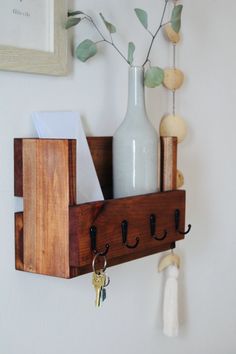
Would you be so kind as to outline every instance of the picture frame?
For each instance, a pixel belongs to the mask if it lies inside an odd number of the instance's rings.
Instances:
[[[67,0],[45,0],[44,6],[49,3],[50,7],[50,20],[52,23],[46,28],[50,27],[52,32],[48,33],[53,48],[49,50],[42,50],[20,47],[15,46],[17,45],[7,45],[0,43],[0,70],[15,71],[40,74],[64,76],[67,74],[68,66],[67,59],[68,55],[67,32],[65,28],[65,23],[67,16]],[[11,16],[15,15],[30,16],[30,12],[23,12],[15,8],[11,10]],[[37,4],[37,6],[43,6],[43,1]],[[21,5],[24,0],[19,0]],[[40,35],[43,31],[38,30]],[[21,18],[23,24],[25,19]],[[30,33],[26,27],[27,33]],[[9,33],[12,33],[10,28]],[[5,6],[9,6],[9,3]],[[22,43],[24,38],[23,36]]]

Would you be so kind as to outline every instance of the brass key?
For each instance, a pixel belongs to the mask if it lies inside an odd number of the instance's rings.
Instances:
[[[101,296],[102,290],[106,282],[106,278],[105,274],[101,271],[96,271],[98,272],[93,272],[93,275],[92,282],[96,292],[96,298],[95,303],[96,307],[100,307],[101,305]]]

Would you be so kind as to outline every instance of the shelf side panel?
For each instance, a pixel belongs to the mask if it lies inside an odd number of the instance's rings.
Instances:
[[[176,190],[177,186],[177,137],[161,137],[160,139],[161,155],[161,176],[160,181],[161,187],[161,191],[167,191]]]
[[[22,139],[14,139],[14,195],[17,197],[23,197],[23,182],[22,167],[23,169],[22,162]]]
[[[69,203],[69,149],[67,140],[31,139],[24,139],[22,148],[23,152],[23,185],[24,207],[24,238],[23,242],[24,270],[37,273],[69,278],[69,232],[68,227],[69,217],[68,213]]]
[[[30,138],[24,139],[20,138],[16,138],[14,141],[14,196],[19,197],[23,197],[23,141],[48,141],[46,140],[52,141],[51,139],[34,139]],[[72,139],[56,139],[59,141],[64,141],[68,142],[68,152],[69,166],[68,164],[69,172],[69,187],[70,205],[76,204],[76,140]],[[57,141],[54,138],[53,141]]]
[[[21,212],[17,212],[19,213],[15,213],[15,268],[18,270],[24,271],[24,264],[23,245],[23,213]]]

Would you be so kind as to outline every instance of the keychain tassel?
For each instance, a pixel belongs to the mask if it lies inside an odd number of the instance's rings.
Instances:
[[[167,273],[167,277],[165,285],[164,293],[163,312],[163,331],[166,336],[173,337],[178,336],[179,323],[178,322],[178,283],[177,278],[178,280],[179,271],[176,265],[171,265],[166,268]]]
[[[165,256],[160,260],[158,268],[159,272],[166,270],[166,280],[164,289],[163,310],[163,330],[164,334],[170,337],[174,337],[178,335],[179,324],[178,319],[178,279],[180,264],[180,257],[173,252],[173,245],[171,253]]]

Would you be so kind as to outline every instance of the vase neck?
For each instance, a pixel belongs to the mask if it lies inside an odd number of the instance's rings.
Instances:
[[[145,118],[146,114],[145,103],[144,82],[144,71],[142,67],[130,67],[129,70],[129,82],[128,97],[128,101],[127,114],[132,113],[139,112],[139,115],[141,112]]]

